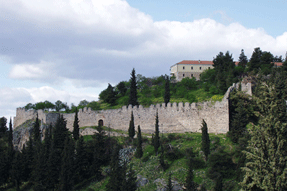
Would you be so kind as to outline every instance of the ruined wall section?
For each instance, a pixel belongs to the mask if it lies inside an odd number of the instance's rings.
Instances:
[[[127,131],[131,117],[131,112],[133,112],[135,124],[136,128],[140,124],[142,132],[149,133],[153,133],[155,129],[155,119],[156,113],[158,110],[160,132],[167,133],[201,132],[201,125],[203,118],[206,122],[210,133],[226,133],[229,129],[229,119],[228,102],[226,99],[225,101],[212,103],[211,102],[197,103],[178,103],[168,104],[166,108],[164,104],[151,105],[149,108],[143,108],[141,105],[137,107],[125,106],[120,109],[109,110],[93,111],[89,108],[85,108],[78,113],[80,127],[89,126],[97,126],[99,120],[103,120],[104,125],[116,129]],[[74,114],[63,114],[65,119],[67,120],[67,128],[71,131],[73,130]]]

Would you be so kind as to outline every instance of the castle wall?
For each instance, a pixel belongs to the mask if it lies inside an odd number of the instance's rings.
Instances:
[[[79,125],[80,127],[89,126],[97,126],[99,120],[103,120],[104,126],[108,126],[112,128],[127,131],[129,126],[129,122],[131,118],[131,112],[133,112],[135,124],[136,128],[140,124],[142,132],[149,133],[153,133],[155,129],[155,118],[157,110],[158,112],[160,132],[167,133],[201,132],[201,124],[203,119],[207,122],[209,133],[226,133],[229,129],[229,117],[228,102],[226,98],[222,102],[210,103],[212,102],[196,103],[178,103],[168,103],[166,107],[165,104],[152,105],[148,108],[145,108],[141,105],[137,107],[125,106],[120,109],[106,110],[94,111],[89,108],[85,108],[78,111]],[[54,113],[46,113],[42,110],[34,111],[32,110],[26,111],[22,109],[17,109],[17,114],[14,121],[14,126],[15,128],[29,119],[35,119],[38,112],[39,119],[46,124],[55,123],[60,114]],[[75,113],[72,114],[63,114],[63,116],[67,122],[67,128],[72,132]]]

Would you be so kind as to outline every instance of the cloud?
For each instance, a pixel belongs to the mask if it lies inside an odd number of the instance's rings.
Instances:
[[[199,19],[190,22],[164,21],[153,22],[152,17],[130,6],[125,0],[109,0],[105,1],[97,0],[52,0],[48,1],[26,0],[0,1],[0,11],[3,15],[0,19],[0,39],[1,43],[0,54],[8,62],[13,65],[9,75],[12,79],[27,79],[50,83],[62,83],[66,80],[77,81],[76,85],[80,87],[87,86],[93,87],[94,85],[99,87],[101,83],[117,83],[122,80],[127,80],[133,67],[137,72],[149,77],[169,73],[169,67],[175,63],[185,59],[192,59],[211,60],[220,52],[231,51],[236,61],[242,48],[249,58],[254,48],[259,46],[263,50],[269,51],[275,55],[281,55],[285,53],[286,45],[286,33],[275,38],[269,35],[261,28],[247,28],[237,22],[232,20],[223,11],[217,11],[228,24],[222,24],[210,18]]]

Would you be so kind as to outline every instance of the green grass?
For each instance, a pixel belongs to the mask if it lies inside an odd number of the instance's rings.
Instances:
[[[159,163],[159,156],[155,156],[154,147],[149,144],[152,140],[148,137],[148,143],[144,143],[143,149],[144,151],[142,159],[133,158],[131,162],[136,173],[149,180],[148,184],[144,186],[139,188],[139,191],[145,191],[156,190],[158,186],[154,182],[157,178],[163,179],[167,182],[169,173],[173,174],[172,175],[172,179],[178,181],[182,186],[185,182],[185,180],[187,173],[187,165],[186,150],[192,147],[197,159],[202,161],[203,166],[199,166],[198,168],[193,171],[195,176],[194,181],[200,184],[204,182],[209,190],[212,189],[214,182],[206,176],[208,169],[204,161],[204,157],[201,151],[201,133],[175,133],[171,136],[174,137],[172,141],[169,141],[168,137],[171,137],[165,133],[161,139],[173,147],[178,149],[182,155],[179,159],[173,160],[169,160],[165,157],[165,161],[169,166],[167,170],[164,172]],[[235,146],[227,136],[223,134],[219,134],[217,135],[210,133],[211,149],[215,148],[217,143],[221,146],[225,146],[225,151],[229,153],[233,152]],[[107,179],[97,183],[93,183],[88,187],[96,190],[104,190],[104,186],[107,182]],[[121,144],[127,146],[126,138],[117,137],[117,139],[122,139]],[[232,176],[231,178],[224,181],[228,181],[232,180]],[[240,190],[237,187],[236,190]]]

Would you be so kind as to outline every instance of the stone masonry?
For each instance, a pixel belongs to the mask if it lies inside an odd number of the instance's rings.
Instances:
[[[90,126],[97,126],[99,121],[102,120],[104,125],[114,129],[118,129],[127,131],[129,126],[129,122],[131,118],[131,111],[134,115],[135,126],[140,125],[142,132],[149,133],[154,133],[156,112],[158,112],[159,120],[159,128],[161,133],[167,133],[201,132],[201,124],[203,119],[206,121],[209,133],[227,133],[229,129],[229,105],[228,100],[230,92],[237,86],[234,83],[227,91],[222,101],[219,102],[188,103],[168,103],[166,107],[164,104],[151,105],[148,109],[140,105],[137,107],[127,106],[129,107],[124,106],[120,109],[94,111],[89,108],[85,108],[79,111],[78,115],[79,119],[79,127]],[[43,124],[55,124],[56,121],[60,114],[56,113],[46,112],[42,110],[26,110],[21,108],[17,108],[16,115],[14,119],[14,128],[16,128],[27,120],[36,119],[37,112],[39,118]],[[71,114],[62,114],[67,122],[67,128],[72,132],[75,113]],[[249,84],[240,84],[246,88],[250,88]]]

